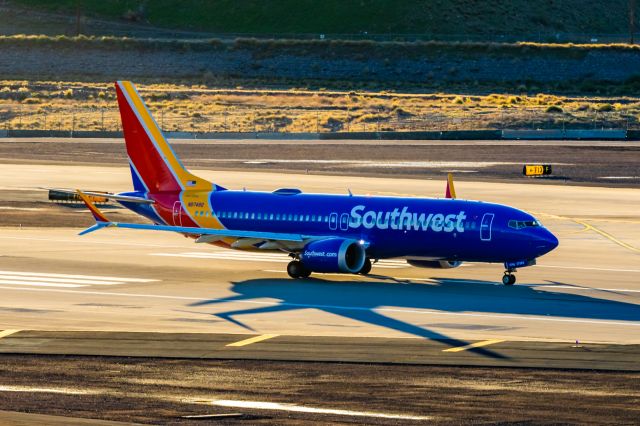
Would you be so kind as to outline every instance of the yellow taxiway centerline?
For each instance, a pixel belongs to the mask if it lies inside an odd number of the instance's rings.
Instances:
[[[451,348],[443,350],[443,352],[459,352],[474,348],[487,346],[493,344],[494,344],[506,341],[505,340],[493,339],[489,340],[481,341],[463,346]]]
[[[4,331],[0,331],[0,339],[4,337],[6,337],[15,333],[19,332],[21,330],[2,330]]]
[[[640,249],[621,241],[610,234],[588,223],[575,219],[571,219],[575,222],[583,226],[587,229],[593,231],[615,243],[629,250],[640,253]]]
[[[265,334],[263,335],[257,336],[229,344],[225,345],[228,347],[239,347],[249,345],[255,343],[273,338],[280,336],[276,334]]]

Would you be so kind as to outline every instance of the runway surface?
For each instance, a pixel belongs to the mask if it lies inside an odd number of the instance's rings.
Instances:
[[[322,140],[198,140],[172,140],[175,151],[189,168],[224,169],[300,173],[389,177],[435,178],[443,180],[448,172],[454,172],[459,178],[478,181],[522,182],[522,164],[551,164],[554,174],[546,181],[574,185],[591,185],[640,188],[640,141],[512,141],[498,140],[476,141],[403,141],[357,140],[348,141]],[[46,139],[0,139],[0,162],[30,164],[83,164],[120,166],[128,162],[123,141],[119,139]]]
[[[375,339],[414,339],[408,345],[424,342],[448,362],[463,353],[466,359],[499,359],[507,353],[512,342],[552,342],[588,344],[640,344],[640,194],[636,189],[516,184],[458,182],[457,192],[461,197],[509,204],[535,213],[560,239],[560,248],[539,260],[539,265],[518,271],[518,284],[512,288],[501,285],[502,266],[473,264],[450,270],[415,269],[396,258],[375,265],[369,277],[320,273],[305,281],[290,281],[285,271],[287,256],[275,253],[247,253],[197,245],[178,235],[109,229],[82,237],[76,235],[80,228],[7,227],[0,230],[0,331],[0,350],[6,352],[11,341],[18,341],[20,330],[246,334],[247,338],[268,336],[246,345],[257,351],[279,341],[303,337],[363,339],[362,350]],[[352,192],[391,195],[441,195],[445,182],[428,180],[362,178],[223,171],[195,172],[226,187],[270,190],[294,184],[306,191]],[[118,191],[130,188],[128,169],[107,167],[6,164],[0,171],[2,198],[22,192],[27,200],[46,196],[32,189],[38,186],[80,187]],[[531,358],[537,349],[520,343]],[[24,215],[42,213],[24,210]],[[93,222],[87,212],[86,224]],[[296,344],[288,355],[294,357]]]

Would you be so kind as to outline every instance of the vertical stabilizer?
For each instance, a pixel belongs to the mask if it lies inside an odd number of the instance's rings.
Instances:
[[[175,154],[132,83],[127,81],[118,81],[115,85],[127,152],[130,160],[134,188],[140,191],[142,186],[151,193],[170,191],[179,191],[187,189],[210,191],[212,187],[211,183],[188,172]]]

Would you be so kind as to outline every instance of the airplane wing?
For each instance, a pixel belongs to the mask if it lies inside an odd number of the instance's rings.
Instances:
[[[223,229],[203,228],[176,226],[127,223],[115,222],[111,222],[91,201],[84,192],[77,190],[76,192],[91,212],[94,217],[96,224],[80,232],[79,235],[84,235],[108,227],[113,227],[131,229],[173,232],[200,236],[200,242],[212,242],[219,238],[206,238],[203,236],[211,236],[223,238],[230,237],[245,239],[251,242],[251,245],[257,244],[268,241],[291,243],[302,243],[306,240],[302,235],[298,234],[235,230]]]
[[[118,201],[129,202],[134,203],[153,204],[155,201],[147,198],[124,195],[119,195],[113,194],[106,192],[100,192],[82,191],[82,194],[89,195],[87,196],[101,197]],[[42,188],[50,191],[54,191],[74,196],[79,195],[79,191],[77,190],[54,188]]]

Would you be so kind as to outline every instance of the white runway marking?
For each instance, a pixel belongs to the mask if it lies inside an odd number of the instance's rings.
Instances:
[[[279,159],[257,159],[249,161],[245,159],[235,159],[199,159],[203,161],[218,163],[231,163],[238,162],[246,164],[266,164],[270,163],[281,164],[299,163],[300,164],[329,164],[336,165],[384,168],[478,168],[491,167],[501,165],[518,165],[522,163],[487,161],[480,162],[464,161],[390,161],[386,162],[363,160],[319,160],[307,159],[303,160]],[[569,163],[554,163],[554,165],[573,165]]]
[[[19,274],[0,273],[0,279],[8,279],[24,281],[35,281],[37,282],[45,280],[48,282],[57,283],[82,284],[93,283],[91,284],[110,285],[120,284],[122,282],[114,281],[101,281],[103,280],[96,281],[85,279],[59,278],[50,277],[32,276],[25,274],[17,275]]]
[[[400,414],[391,414],[375,412],[364,412],[339,409],[321,408],[282,403],[265,402],[257,401],[225,400],[214,400],[209,403],[216,406],[265,410],[270,410],[324,414],[358,417],[368,417],[392,419],[405,420],[420,420],[424,421],[433,419],[433,417],[425,416],[416,416]]]
[[[185,247],[178,245],[155,244],[145,243],[135,243],[122,240],[118,241],[112,241],[96,240],[90,237],[70,239],[56,238],[25,237],[6,236],[0,236],[0,239],[20,240],[27,241],[59,242],[70,244],[93,244],[110,245],[123,246],[140,247],[165,248],[175,248],[179,249]]]
[[[31,286],[48,287],[71,288],[75,288],[84,287],[83,285],[71,284],[59,283],[45,282],[47,281],[32,282],[17,280],[12,280],[0,279],[0,284],[7,285],[20,285]]]
[[[610,291],[617,292],[640,293],[640,289],[600,288],[563,285],[520,284],[519,287],[527,287],[539,289],[561,289],[585,291]],[[392,277],[396,280],[418,282],[424,282],[437,284],[439,280],[428,278],[404,277]],[[347,276],[351,279],[355,277],[366,279],[369,276],[357,275],[352,275],[340,273],[323,273],[322,276],[328,275],[331,276],[339,276],[343,277]],[[277,273],[286,274],[286,271],[265,269],[263,272],[272,273]],[[495,283],[494,286],[503,286],[503,283]]]
[[[53,274],[34,272],[12,271],[0,271],[0,284],[9,285],[34,286],[45,287],[74,288],[84,287],[94,285],[116,285],[130,283],[145,283],[159,281],[152,279],[133,278],[125,277],[99,276],[81,275]]]
[[[96,394],[101,393],[95,391],[74,389],[64,388],[44,388],[25,386],[10,386],[0,385],[0,392],[22,392],[45,393],[54,393],[74,395],[85,395]]]
[[[608,325],[640,327],[640,321],[621,321],[584,319],[561,317],[550,317],[504,314],[475,313],[469,312],[448,312],[425,309],[379,308],[359,307],[334,305],[304,304],[281,302],[273,302],[254,300],[234,300],[229,303],[235,303],[265,306],[274,306],[293,307],[303,309],[319,309],[363,311],[370,311],[380,313],[405,313],[427,315],[454,316],[481,318],[487,318],[526,321],[547,322],[553,322]],[[209,300],[196,297],[165,295],[130,293],[78,290],[52,289],[44,289],[21,287],[12,287],[0,286],[0,289],[20,291],[26,291],[60,293],[85,295],[108,296],[130,298],[159,299],[205,302]]]
[[[94,281],[115,281],[138,282],[140,283],[155,282],[159,280],[155,279],[150,279],[136,278],[124,277],[102,276],[78,275],[59,274],[41,273],[32,272],[12,271],[0,270],[0,275],[4,274],[8,274],[26,276],[49,277],[71,278],[72,279],[78,278],[79,279],[88,279]]]
[[[25,211],[43,211],[47,209],[41,208],[36,208],[20,207],[0,206],[0,210],[6,210]]]
[[[572,266],[550,265],[536,265],[536,267],[545,268],[567,269],[584,270],[596,271],[617,272],[625,272],[640,273],[640,269],[618,269],[608,268],[586,267]]]
[[[193,252],[169,253],[151,253],[148,255],[157,256],[203,259],[232,260],[237,261],[287,263],[292,259],[285,254],[252,252],[242,252],[229,250],[227,251]],[[392,260],[381,260],[373,265],[373,267],[390,269],[405,268],[410,266],[403,260]]]

